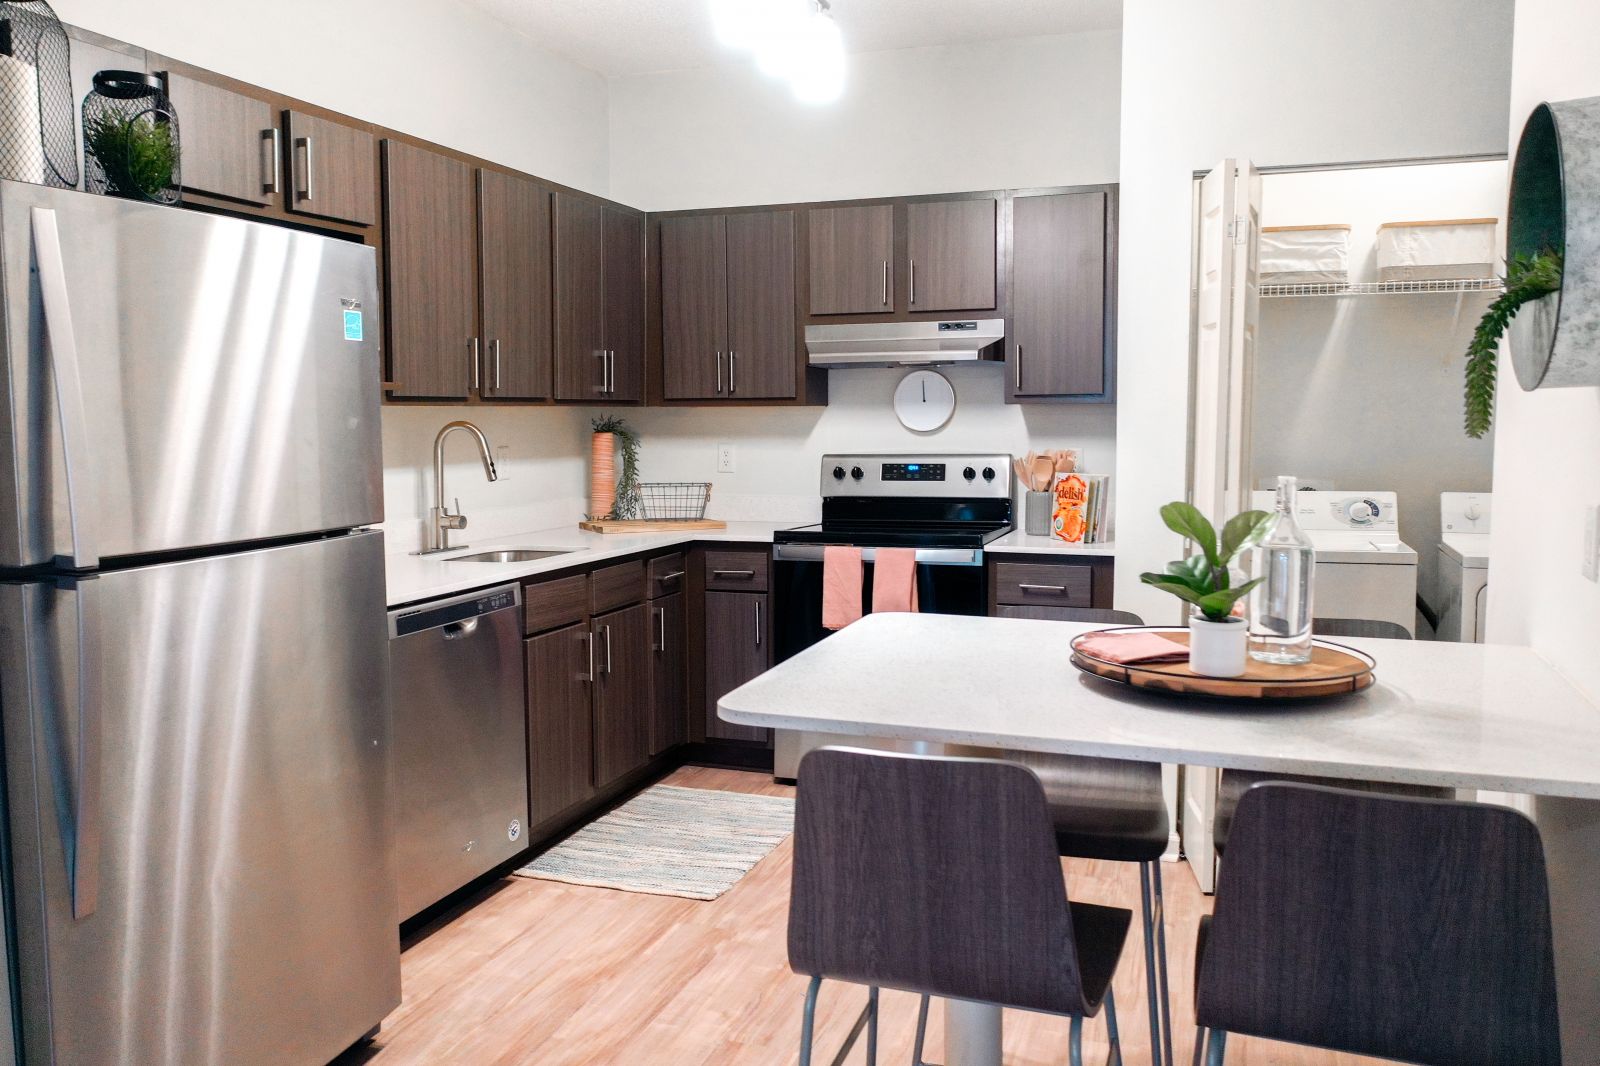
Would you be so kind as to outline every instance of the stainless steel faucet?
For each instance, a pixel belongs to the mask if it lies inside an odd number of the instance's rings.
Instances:
[[[468,421],[458,420],[447,423],[436,436],[433,455],[435,500],[430,512],[427,533],[427,546],[416,554],[425,555],[467,546],[449,544],[449,531],[466,528],[468,519],[461,513],[459,498],[455,500],[455,514],[445,506],[444,465],[443,448],[447,437],[454,431],[461,430],[470,433],[477,442],[487,479],[491,482],[498,480],[498,474],[489,442],[480,428]]]

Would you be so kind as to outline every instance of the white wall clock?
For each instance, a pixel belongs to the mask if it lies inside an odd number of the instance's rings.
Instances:
[[[894,410],[901,423],[907,428],[917,433],[930,433],[938,430],[948,423],[955,410],[956,402],[953,386],[942,374],[927,370],[917,370],[905,376],[897,386],[894,396]]]

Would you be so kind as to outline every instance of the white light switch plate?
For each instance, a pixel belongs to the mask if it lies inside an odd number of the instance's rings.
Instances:
[[[717,448],[717,472],[722,473],[730,473],[735,472],[735,458],[733,445],[728,443],[718,443]]]
[[[1600,505],[1591,505],[1585,509],[1584,552],[1582,566],[1582,575],[1591,582],[1600,581]]]

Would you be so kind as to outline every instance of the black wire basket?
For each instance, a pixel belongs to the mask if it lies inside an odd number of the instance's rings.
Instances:
[[[696,482],[679,482],[675,483],[640,483],[638,487],[641,504],[642,518],[649,521],[697,521],[703,519],[712,487],[710,483]]]
[[[181,148],[178,119],[161,78],[135,71],[103,70],[94,75],[94,89],[84,98],[82,118],[87,191],[160,204],[177,204],[181,198],[179,189]]]
[[[64,188],[77,188],[79,177],[69,41],[65,30],[50,5],[42,0],[9,0],[0,3],[0,177]]]

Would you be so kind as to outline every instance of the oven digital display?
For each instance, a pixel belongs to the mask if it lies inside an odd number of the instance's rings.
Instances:
[[[882,465],[881,479],[885,482],[912,481],[941,482],[945,480],[946,464],[908,463]]]

